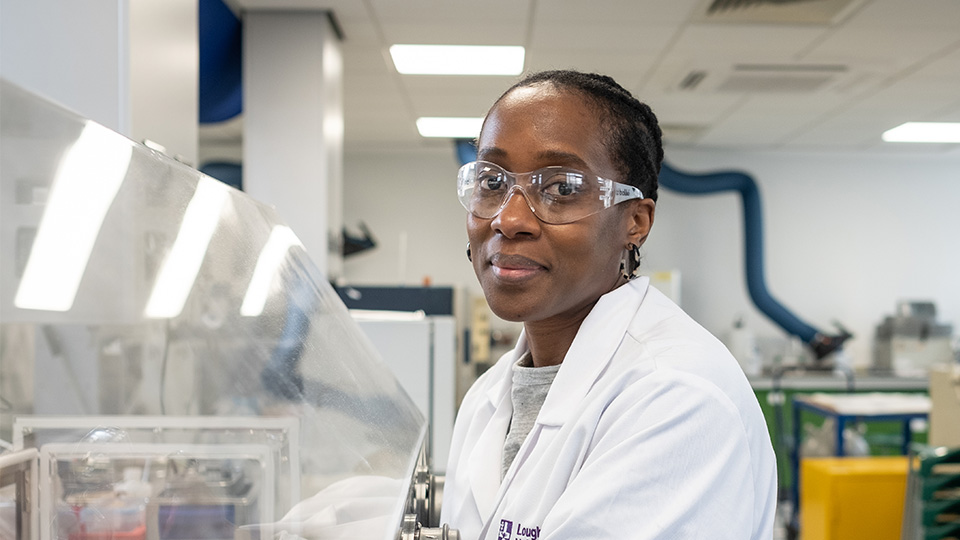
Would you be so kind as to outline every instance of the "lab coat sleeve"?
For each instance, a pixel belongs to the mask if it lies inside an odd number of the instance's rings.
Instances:
[[[734,404],[712,383],[691,373],[663,371],[654,373],[625,389],[604,411],[593,434],[583,434],[592,438],[579,469],[544,521],[542,539],[602,538],[619,539],[680,539],[701,538],[724,539],[750,539],[754,512],[759,512],[752,475],[750,447],[745,428]]]

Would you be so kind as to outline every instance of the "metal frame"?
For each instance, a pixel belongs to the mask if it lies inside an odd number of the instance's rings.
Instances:
[[[38,493],[38,451],[31,448],[0,456],[0,488],[12,485],[16,485],[16,525],[17,538],[21,540],[37,540],[39,512],[36,505]]]

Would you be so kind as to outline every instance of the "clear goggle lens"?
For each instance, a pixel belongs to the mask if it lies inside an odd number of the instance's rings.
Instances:
[[[601,178],[578,170],[565,167],[552,166],[525,173],[512,173],[493,163],[482,161],[475,161],[462,166],[458,175],[458,197],[463,207],[477,217],[490,219],[498,215],[514,192],[521,192],[532,212],[543,222],[553,224],[565,224],[582,219],[623,201],[643,198],[641,191],[636,187]]]

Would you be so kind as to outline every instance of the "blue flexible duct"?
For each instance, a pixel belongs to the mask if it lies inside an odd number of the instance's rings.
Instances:
[[[756,306],[787,332],[798,337],[805,342],[812,342],[818,332],[815,328],[801,320],[774,298],[769,292],[765,282],[763,252],[763,227],[760,195],[756,183],[749,175],[739,172],[722,172],[698,175],[682,173],[665,163],[661,167],[659,179],[660,185],[674,191],[686,194],[702,195],[733,191],[741,195],[745,238],[744,244],[746,280],[750,297]]]
[[[752,177],[742,172],[729,171],[695,175],[681,172],[663,162],[659,178],[660,185],[676,192],[695,195],[702,195],[733,191],[740,194],[742,202],[744,230],[744,246],[746,278],[749,294],[756,307],[788,333],[796,336],[813,349],[819,359],[840,347],[850,334],[845,331],[836,336],[828,336],[802,320],[785,307],[770,294],[765,282],[763,248],[763,226],[760,194],[756,183]]]

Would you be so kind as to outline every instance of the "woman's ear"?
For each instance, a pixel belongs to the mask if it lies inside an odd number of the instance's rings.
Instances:
[[[635,199],[625,203],[628,205],[625,213],[627,238],[625,244],[633,244],[639,246],[643,245],[653,225],[655,212],[655,202],[650,199]]]

